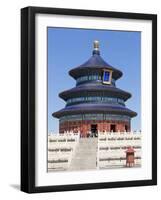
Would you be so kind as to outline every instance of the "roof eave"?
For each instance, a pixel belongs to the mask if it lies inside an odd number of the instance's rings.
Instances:
[[[101,109],[99,110],[100,109],[95,110],[97,109],[88,110],[84,109],[76,110],[68,111],[70,110],[65,110],[65,108],[56,112],[52,113],[52,116],[59,119],[60,117],[68,115],[79,114],[85,114],[94,113],[115,114],[121,114],[121,115],[123,114],[128,116],[132,118],[137,116],[137,113],[128,109],[129,110],[104,110],[106,109],[102,110]]]
[[[112,94],[110,95],[117,96],[119,97],[120,95],[122,99],[123,98],[125,101],[132,97],[131,93],[126,92],[122,90],[116,91],[108,90],[110,91],[103,89],[105,90],[97,88],[93,89],[88,89],[84,88],[86,89],[78,91],[67,90],[60,93],[59,92],[59,97],[66,101],[68,99],[72,96],[72,94],[76,96],[81,92],[81,93],[83,92],[87,93],[85,92],[105,92],[109,91],[108,92]]]
[[[68,72],[70,76],[71,76],[75,79],[76,79],[84,74],[87,75],[85,74],[98,70],[96,71],[101,71],[105,69],[108,69],[113,71],[113,78],[116,80],[122,77],[123,73],[121,71],[114,68],[112,68],[109,66],[88,66],[86,67],[79,67],[72,69]]]

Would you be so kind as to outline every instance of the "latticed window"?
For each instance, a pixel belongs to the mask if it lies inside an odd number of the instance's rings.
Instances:
[[[110,97],[102,96],[88,96],[84,97],[80,97],[72,98],[67,100],[67,105],[69,105],[77,103],[88,103],[92,102],[97,103],[105,103],[114,104],[123,105],[124,107],[125,103],[124,105],[124,100],[119,98]]]
[[[60,118],[60,122],[69,121],[79,121],[83,119],[84,120],[114,120],[123,121],[121,120],[129,122],[130,121],[130,117],[125,115],[104,114],[85,114],[83,115],[72,115],[64,116]]]
[[[80,78],[77,78],[76,82],[78,83],[76,84],[82,83],[87,81],[102,80],[103,80],[103,76],[101,74],[97,73],[89,75],[78,77]],[[112,86],[113,85],[115,85],[115,81],[113,78],[111,81]]]

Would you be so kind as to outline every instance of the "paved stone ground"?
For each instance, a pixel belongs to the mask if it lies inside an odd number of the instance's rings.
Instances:
[[[70,166],[69,170],[83,170],[92,169],[96,169],[96,160],[98,140],[97,138],[80,138],[79,143],[76,149],[75,155],[74,155],[72,160]]]

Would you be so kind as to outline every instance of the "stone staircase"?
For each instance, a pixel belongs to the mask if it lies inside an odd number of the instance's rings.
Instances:
[[[80,138],[78,146],[77,145],[75,153],[71,161],[71,163],[69,169],[70,170],[81,170],[96,169],[96,164],[97,148],[98,138]]]

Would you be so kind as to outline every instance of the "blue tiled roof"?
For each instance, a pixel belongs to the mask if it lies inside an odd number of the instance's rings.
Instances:
[[[115,69],[113,67],[108,64],[108,63],[104,61],[100,55],[95,54],[95,55],[92,56],[88,61],[78,67],[85,67],[92,66],[107,67],[107,66],[111,69]]]
[[[86,103],[88,104],[79,104],[66,107],[54,113],[53,112],[53,116],[58,118],[65,115],[76,114],[93,113],[98,113],[115,114],[122,114],[127,115],[131,117],[133,117],[137,115],[136,113],[125,107],[121,106],[110,106],[106,104],[92,104]]]
[[[88,92],[88,94],[91,92],[102,92],[102,91],[110,94],[109,95],[109,96],[112,95],[123,98],[125,100],[126,100],[131,97],[131,94],[118,88],[105,85],[82,85],[75,87],[71,89],[64,91],[59,94],[59,96],[65,100],[69,98],[70,97],[75,96],[79,94],[80,97],[81,95],[82,94]]]
[[[103,60],[101,56],[96,54],[94,54],[88,61],[78,67],[90,67],[94,66],[103,67],[107,67],[111,69],[115,69],[111,66],[109,65],[111,64],[109,64]]]
[[[101,69],[109,69],[113,71],[113,77],[116,79],[120,78],[122,76],[122,72],[119,70],[113,67],[109,64],[103,60],[101,56],[97,54],[94,54],[90,59],[83,64],[79,66],[78,67],[71,70],[69,72],[70,75],[75,78],[79,76],[80,74],[81,73],[87,69],[93,70],[92,69],[98,70]]]

